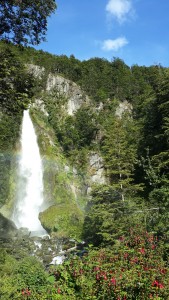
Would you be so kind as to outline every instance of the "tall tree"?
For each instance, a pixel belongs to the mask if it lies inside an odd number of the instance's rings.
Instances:
[[[47,19],[56,8],[55,0],[0,0],[0,25],[1,23],[0,32],[0,38],[8,40],[13,42],[17,44],[27,45],[28,44],[38,44],[44,40],[45,35],[47,28]]]
[[[115,97],[122,101],[126,99],[129,100],[130,100],[131,96],[131,71],[129,67],[124,63],[124,61],[119,58],[114,58],[112,62],[111,63],[111,69],[112,87],[112,92]]]
[[[107,169],[107,173],[110,179],[110,183],[114,188],[121,196],[121,200],[124,201],[125,199],[125,195],[132,191],[132,190],[136,188],[132,185],[133,177],[132,175],[134,170],[134,165],[136,162],[136,127],[133,126],[133,121],[129,115],[124,115],[120,118],[115,117],[112,121],[113,122],[108,124],[108,127],[104,142],[103,149],[103,154],[105,162],[105,165]]]
[[[18,58],[10,49],[7,48],[0,52],[0,109],[6,112],[6,113],[10,113],[14,114],[15,113],[20,112],[27,107],[30,102],[33,92],[34,81],[31,74],[28,73],[24,65]]]

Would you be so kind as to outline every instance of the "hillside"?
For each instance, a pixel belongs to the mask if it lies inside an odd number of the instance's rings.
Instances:
[[[71,268],[68,261],[63,273],[61,269],[59,274],[52,273],[50,280],[55,281],[58,290],[63,283],[63,297],[67,295],[65,299],[84,299],[87,287],[92,300],[92,288],[88,286],[90,280],[95,288],[98,299],[104,299],[103,295],[113,295],[111,299],[119,299],[118,289],[113,288],[121,286],[120,299],[136,299],[136,295],[142,299],[145,290],[147,299],[151,293],[157,299],[167,299],[167,288],[163,289],[167,281],[166,272],[160,271],[166,268],[168,257],[168,231],[169,175],[168,171],[169,163],[169,120],[168,115],[169,69],[157,64],[149,67],[135,65],[130,67],[117,57],[110,62],[100,58],[93,58],[81,62],[74,57],[56,56],[29,47],[15,46],[9,43],[0,42],[0,159],[0,211],[6,217],[11,218],[16,199],[18,153],[20,149],[20,133],[23,111],[29,108],[31,117],[35,127],[43,164],[43,175],[45,206],[38,218],[51,237],[61,239],[85,240],[94,249],[89,254],[85,267],[81,261]],[[118,285],[111,276],[111,254],[116,268],[124,268],[128,288],[121,281],[121,273],[118,273]],[[139,272],[143,272],[144,276],[155,283],[144,286],[144,279],[141,283],[144,288],[135,289],[135,279],[138,283]],[[39,265],[35,263],[36,272],[41,276],[43,288],[48,282]],[[23,252],[21,258],[27,273],[28,271],[26,263],[32,264],[31,259],[24,260]],[[110,279],[110,291],[103,283],[106,277]],[[159,279],[150,273],[152,269],[161,274]],[[159,267],[156,265],[155,246],[158,250]],[[16,268],[21,268],[21,260],[15,262]],[[14,261],[17,257],[16,254],[8,259]],[[91,270],[97,273],[94,280]],[[7,255],[11,255],[11,250],[7,249]],[[34,297],[41,297],[40,291]],[[98,266],[94,258],[98,257]],[[51,290],[54,299],[56,293]],[[65,274],[69,274],[69,282]],[[83,268],[84,276],[80,273]],[[132,278],[130,271],[134,274]]]
[[[26,63],[28,74],[34,74],[34,82],[29,83],[29,96],[24,93],[26,100],[18,100],[12,103],[10,99],[1,104],[1,114],[5,113],[5,117],[10,116],[7,121],[3,116],[1,126],[5,126],[2,122],[8,122],[4,132],[7,133],[7,128],[11,137],[5,139],[1,129],[1,149],[14,150],[18,140],[16,116],[20,125],[22,109],[32,100],[31,109],[32,115],[38,130],[41,150],[44,156],[53,155],[58,151],[68,165],[67,169],[77,169],[74,173],[80,172],[82,179],[82,187],[77,189],[88,190],[82,193],[85,198],[91,189],[92,182],[97,185],[101,184],[100,188],[112,189],[119,194],[119,198],[128,201],[131,197],[133,201],[146,208],[157,207],[163,209],[166,197],[167,181],[168,141],[167,92],[168,69],[161,66],[142,67],[136,66],[129,67],[118,58],[111,62],[102,59],[94,58],[87,61],[81,62],[72,57],[68,58],[64,56],[58,57],[29,48],[24,49],[1,43],[1,49],[6,47],[11,58],[16,55],[21,65]],[[78,67],[80,77],[75,79]],[[1,68],[1,86],[4,80]],[[2,190],[8,192],[8,187],[2,186]],[[8,66],[4,65],[2,60],[1,65],[12,69],[12,65]],[[12,118],[16,119],[13,127]],[[24,75],[29,77],[29,81],[32,75]],[[74,193],[77,188],[72,187]],[[18,92],[20,98],[21,91]],[[15,129],[15,134],[11,131]],[[8,180],[4,184],[8,185]]]

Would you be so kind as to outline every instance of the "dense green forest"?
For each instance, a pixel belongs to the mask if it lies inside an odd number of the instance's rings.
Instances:
[[[23,110],[30,107],[33,117],[42,120],[47,128],[51,128],[57,145],[65,158],[71,165],[76,167],[79,173],[83,177],[87,176],[87,157],[91,151],[99,153],[103,160],[104,170],[106,180],[104,184],[93,184],[89,195],[86,195],[86,200],[83,212],[83,222],[78,233],[78,239],[86,242],[85,253],[79,250],[69,256],[62,265],[45,268],[36,257],[29,256],[29,251],[19,256],[1,240],[0,248],[0,296],[1,300],[14,299],[66,299],[113,299],[117,300],[138,299],[148,299],[165,300],[169,299],[169,272],[168,265],[169,243],[169,92],[169,69],[160,65],[154,65],[149,67],[134,65],[129,67],[119,58],[114,58],[110,61],[97,57],[81,62],[72,55],[68,57],[64,55],[58,56],[42,51],[38,51],[27,44],[38,44],[43,38],[46,25],[43,21],[55,8],[54,1],[48,1],[48,10],[42,22],[41,35],[33,28],[27,28],[26,37],[32,36],[31,40],[24,38],[23,31],[18,31],[18,26],[12,30],[13,38],[9,40],[6,35],[10,33],[9,23],[12,28],[9,14],[4,20],[1,36],[0,49],[0,206],[8,204],[11,194],[15,165],[14,155],[18,146]],[[47,82],[49,75],[63,77],[81,87],[82,91],[89,96],[90,102],[85,102],[72,115],[64,114],[62,110],[66,100],[63,96],[59,95],[57,89],[47,93]],[[41,99],[47,112],[47,116],[42,116],[34,105],[37,99]],[[39,66],[42,72],[41,76],[36,76],[30,71],[32,65]],[[21,7],[23,23],[27,24],[24,13],[25,7]],[[9,7],[19,5],[12,1],[5,1]],[[4,11],[3,4],[0,4],[0,12]],[[15,21],[19,18],[16,14]],[[14,8],[13,13],[18,12]]]

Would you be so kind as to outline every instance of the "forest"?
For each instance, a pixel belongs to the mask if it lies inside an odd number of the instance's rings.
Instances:
[[[78,242],[85,241],[85,252],[77,251],[70,254],[63,264],[46,268],[36,257],[30,256],[27,250],[19,256],[10,249],[0,236],[0,296],[1,300],[14,299],[35,299],[39,300],[70,299],[112,299],[116,300],[141,299],[169,300],[169,270],[168,266],[169,244],[169,88],[169,69],[160,65],[145,66],[133,65],[129,67],[125,62],[118,57],[114,57],[111,61],[96,57],[83,61],[76,59],[73,54],[69,58],[65,55],[58,56],[40,50],[36,50],[28,44],[40,43],[43,34],[39,36],[35,29],[28,28],[25,40],[22,28],[14,27],[8,14],[8,22],[4,24],[1,34],[0,51],[0,207],[8,203],[11,186],[11,176],[14,162],[13,157],[17,148],[20,132],[23,110],[32,107],[32,113],[38,116],[39,112],[34,107],[37,98],[42,99],[48,114],[44,119],[46,127],[52,128],[55,138],[63,156],[85,176],[87,172],[87,157],[89,152],[94,151],[99,152],[103,160],[104,172],[106,180],[104,184],[93,184],[89,196],[87,194],[83,215],[83,221],[78,238]],[[54,91],[47,95],[46,88],[47,80],[50,73],[54,76],[60,76],[78,85],[90,99],[89,105],[85,103],[72,115],[63,115],[61,108],[65,100]],[[29,69],[30,64],[37,66],[44,71],[40,78],[33,76]],[[46,18],[55,8],[54,1],[49,0]],[[43,19],[39,30],[42,34],[47,28]],[[12,38],[7,38],[10,26],[14,28],[12,32]],[[4,9],[4,4],[0,3],[0,17]],[[22,6],[23,18],[22,24],[27,24],[24,13]],[[7,6],[16,1],[3,1]],[[119,112],[120,105],[126,106]]]

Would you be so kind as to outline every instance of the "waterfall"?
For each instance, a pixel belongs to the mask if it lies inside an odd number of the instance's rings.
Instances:
[[[28,111],[24,111],[23,119],[22,124],[21,141],[21,155],[19,161],[17,184],[17,194],[16,205],[14,210],[13,219],[15,223],[18,228],[25,227],[32,232],[36,232],[38,236],[39,235],[46,233],[39,220],[38,217],[40,211],[43,203],[43,172],[42,163],[41,159],[36,135],[35,130]]]

